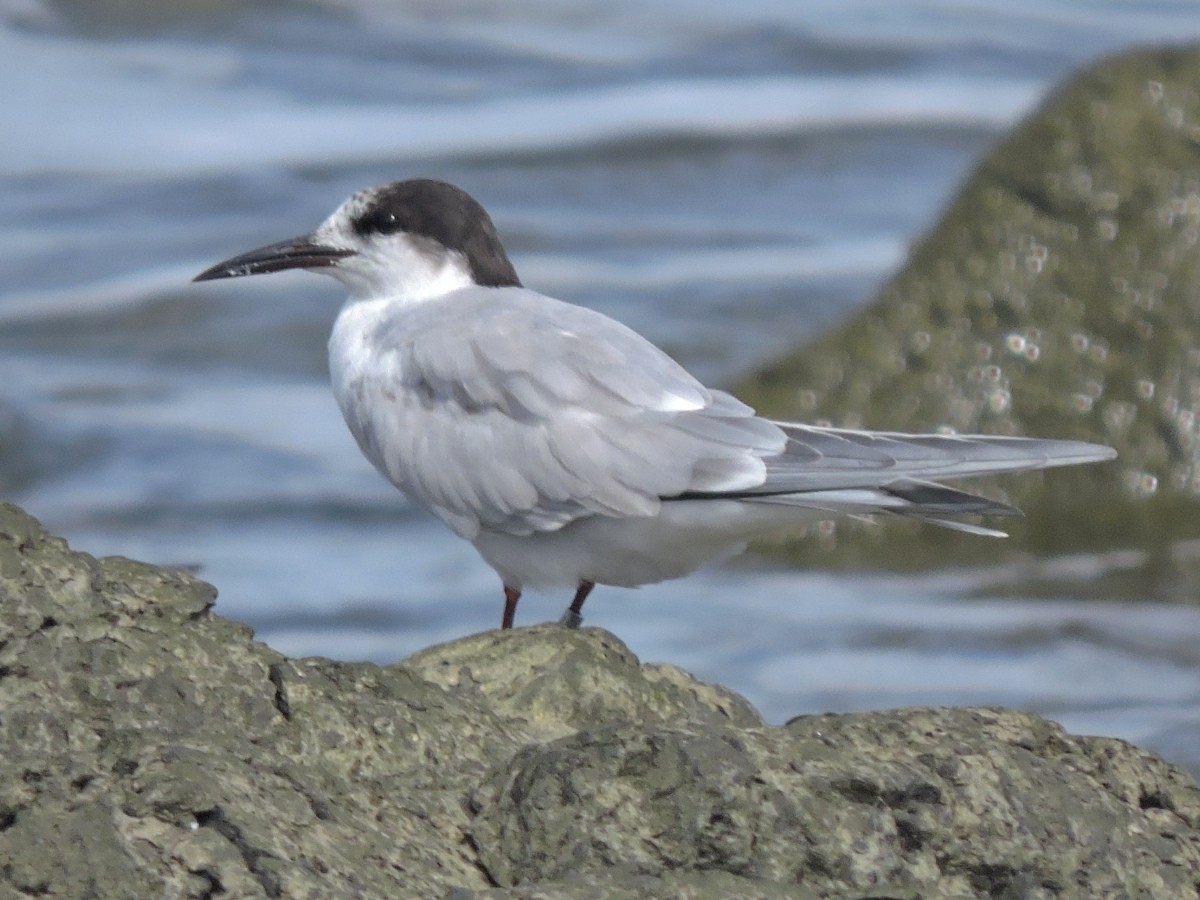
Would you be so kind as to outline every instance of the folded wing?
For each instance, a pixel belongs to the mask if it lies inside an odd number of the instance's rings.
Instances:
[[[663,499],[694,491],[729,491],[758,487],[767,479],[766,457],[781,454],[788,440],[782,429],[727,394],[705,388],[664,353],[630,329],[598,313],[516,288],[462,291],[399,312],[373,335],[373,343],[386,348],[352,391],[362,395],[342,407],[367,457],[413,500],[471,539],[481,526],[516,534],[553,530],[586,515],[645,516],[656,514]]]
[[[348,390],[359,395],[343,407],[349,425],[369,459],[413,500],[469,539],[483,527],[518,535],[553,530],[585,515],[652,516],[664,503],[724,498],[846,512],[888,510],[987,534],[990,530],[941,520],[964,513],[1013,514],[1013,509],[932,481],[1109,459],[1111,449],[1081,442],[983,436],[911,435],[816,427],[765,420],[730,395],[704,387],[658,348],[623,325],[594,311],[560,302],[522,288],[467,289],[399,311],[379,325],[371,344],[384,349]]]

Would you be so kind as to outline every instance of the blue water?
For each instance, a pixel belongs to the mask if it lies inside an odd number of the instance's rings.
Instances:
[[[195,566],[221,590],[218,611],[250,622],[281,651],[390,661],[428,644],[496,625],[500,585],[469,547],[407,506],[362,460],[339,419],[326,384],[324,340],[341,298],[334,283],[298,274],[196,287],[188,279],[217,259],[310,229],[354,188],[424,174],[464,185],[492,211],[525,283],[617,316],[661,344],[704,379],[724,384],[854,312],[897,265],[981,156],[1071,68],[1135,43],[1200,37],[1195,2],[918,2],[911,0],[584,3],[400,4],[378,0],[240,5],[224,0],[172,4],[0,2],[0,82],[8,86],[0,145],[0,496],[24,505],[82,550]],[[1200,611],[1139,605],[965,599],[977,581],[969,572],[922,579],[791,572],[748,561],[642,591],[598,590],[587,621],[614,630],[645,658],[671,661],[742,691],[776,722],[796,713],[927,703],[1000,703],[1050,714],[1075,730],[1128,737],[1200,769]],[[530,595],[520,609],[524,623],[556,617],[568,598]]]

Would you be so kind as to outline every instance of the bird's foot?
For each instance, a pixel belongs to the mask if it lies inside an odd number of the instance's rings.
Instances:
[[[571,604],[559,621],[562,626],[572,629],[578,629],[583,622],[582,609],[584,602],[594,587],[594,582],[587,580],[581,580],[578,586]]]
[[[572,609],[568,608],[559,619],[559,624],[570,629],[578,629],[584,620],[582,614]]]

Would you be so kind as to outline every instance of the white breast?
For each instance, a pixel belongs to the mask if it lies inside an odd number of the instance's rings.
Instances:
[[[330,376],[334,395],[348,427],[363,453],[380,472],[403,491],[405,485],[398,481],[393,467],[389,467],[387,441],[381,437],[380,430],[401,411],[381,393],[379,386],[393,379],[398,384],[402,382],[402,372],[396,372],[385,378],[380,376],[385,367],[399,364],[399,359],[382,353],[373,338],[392,301],[385,299],[351,301],[345,305],[335,323],[328,344]]]

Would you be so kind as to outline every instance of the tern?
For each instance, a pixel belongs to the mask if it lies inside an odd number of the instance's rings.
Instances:
[[[334,276],[349,292],[329,339],[329,368],[337,403],[360,448],[373,465],[412,502],[470,542],[501,578],[505,599],[501,628],[511,628],[523,588],[567,587],[575,592],[562,623],[577,628],[585,599],[596,584],[632,587],[684,576],[705,562],[734,555],[750,541],[838,515],[895,514],[977,534],[1004,534],[955,517],[1020,514],[1008,505],[938,483],[946,479],[1096,462],[1116,456],[1110,447],[1077,441],[977,435],[909,434],[825,427],[769,420],[726,392],[706,387],[657,346],[613,318],[524,288],[485,209],[466,192],[443,181],[413,178],[358,191],[311,233],[244,253],[204,270],[196,282],[301,268]]]

